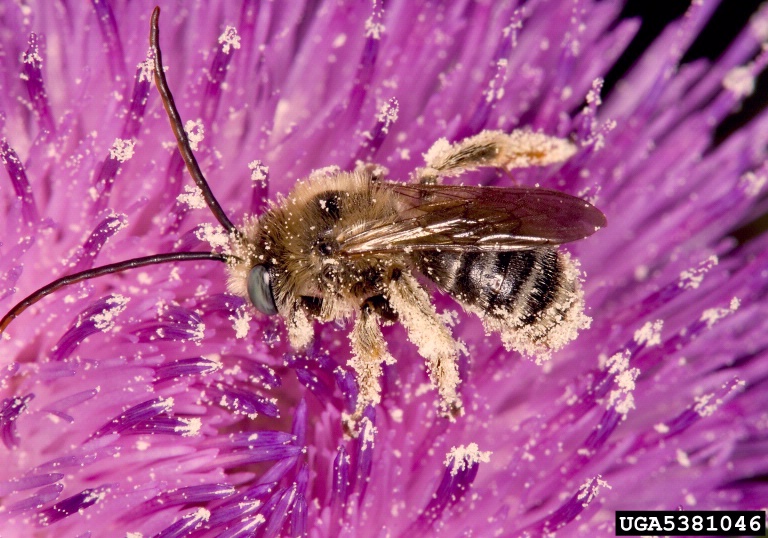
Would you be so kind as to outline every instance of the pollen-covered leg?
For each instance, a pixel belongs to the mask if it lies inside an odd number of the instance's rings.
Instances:
[[[286,321],[289,342],[293,348],[298,350],[303,349],[311,342],[314,335],[312,324],[305,310],[298,303],[292,307]]]
[[[465,172],[482,167],[495,167],[509,170],[534,166],[541,166],[564,161],[575,153],[576,147],[567,140],[524,129],[518,129],[508,133],[497,130],[487,130],[451,145],[445,138],[437,140],[425,155],[426,167],[416,170],[417,181],[421,183],[437,183],[443,177],[457,176]]]
[[[388,299],[408,333],[410,339],[418,348],[419,352],[427,361],[429,378],[437,389],[440,397],[440,410],[452,419],[461,414],[462,405],[457,390],[460,381],[457,362],[458,348],[449,328],[441,321],[427,293],[410,274],[404,272],[399,279],[391,283]]]
[[[379,326],[379,316],[364,306],[357,319],[350,336],[353,358],[347,363],[355,372],[359,392],[357,398],[356,408],[354,414],[344,419],[348,433],[354,435],[359,420],[368,405],[379,405],[381,398],[381,390],[380,379],[382,375],[382,363],[393,364],[395,360],[388,351]]]

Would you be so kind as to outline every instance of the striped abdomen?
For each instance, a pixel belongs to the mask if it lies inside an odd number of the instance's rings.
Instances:
[[[564,292],[571,293],[575,284],[566,277],[560,254],[556,249],[543,247],[527,250],[504,252],[425,252],[417,261],[420,272],[432,280],[444,291],[469,308],[486,316],[508,319],[520,327],[538,322],[549,307],[553,306]]]

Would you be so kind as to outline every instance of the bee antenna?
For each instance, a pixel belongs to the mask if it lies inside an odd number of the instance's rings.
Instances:
[[[219,222],[228,232],[239,236],[239,231],[232,223],[213,194],[191,148],[187,134],[184,130],[181,117],[177,109],[162,66],[162,56],[159,43],[159,21],[160,9],[157,5],[152,13],[150,31],[150,46],[154,56],[154,78],[178,145],[179,151],[185,163],[190,174],[201,191],[208,207]]]
[[[46,296],[63,287],[85,280],[149,265],[180,261],[199,260],[213,260],[225,262],[229,259],[224,254],[202,252],[178,252],[153,255],[131,259],[90,269],[60,278],[35,291],[17,304],[0,320],[0,333],[1,335],[8,325],[26,309]]]

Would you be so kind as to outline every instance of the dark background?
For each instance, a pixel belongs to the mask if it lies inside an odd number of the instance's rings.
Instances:
[[[615,84],[659,34],[668,23],[681,17],[689,7],[691,0],[628,0],[622,13],[622,17],[639,17],[642,21],[641,28],[633,41],[606,78],[604,93],[608,94]],[[722,0],[719,6],[700,35],[683,57],[683,63],[704,57],[713,60],[719,56],[746,25],[751,16],[765,0]],[[734,131],[746,123],[768,105],[768,73],[764,72],[758,78],[755,91],[744,103],[741,109],[732,113],[717,129],[715,135],[715,143],[721,141]],[[768,230],[768,213],[759,218],[747,223],[732,232],[741,244]]]

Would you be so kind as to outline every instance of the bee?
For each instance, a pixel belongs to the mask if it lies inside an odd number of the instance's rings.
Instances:
[[[246,299],[261,314],[284,318],[291,347],[304,350],[313,339],[313,321],[355,320],[349,335],[352,357],[348,365],[355,371],[359,392],[355,411],[344,420],[350,432],[367,407],[380,403],[382,365],[394,363],[380,330],[383,324],[399,322],[426,362],[429,378],[438,391],[440,412],[453,419],[462,413],[457,362],[461,347],[431,301],[426,282],[481,318],[487,332],[498,332],[505,347],[526,355],[543,356],[571,341],[591,320],[585,315],[578,263],[555,246],[584,238],[606,225],[604,214],[584,200],[558,191],[537,188],[448,185],[441,181],[485,166],[508,170],[563,162],[575,152],[575,146],[566,140],[528,130],[486,131],[452,144],[441,138],[425,155],[425,166],[415,170],[407,183],[388,181],[382,169],[368,164],[348,172],[317,173],[298,183],[288,195],[272,202],[262,214],[246,218],[240,228],[233,225],[214,196],[196,160],[164,74],[159,39],[159,8],[151,16],[150,44],[154,55],[154,76],[180,152],[208,207],[228,234],[230,247],[223,252],[176,252],[126,260],[60,278],[28,296],[0,320],[0,332],[27,307],[61,287],[87,279],[153,264],[205,259],[226,262],[229,292]]]

